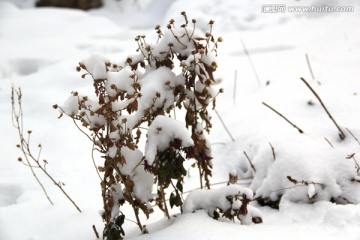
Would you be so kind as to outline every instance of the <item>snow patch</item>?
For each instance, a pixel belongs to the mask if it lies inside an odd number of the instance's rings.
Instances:
[[[184,124],[174,119],[159,115],[154,120],[151,124],[148,131],[148,136],[145,149],[145,158],[149,165],[152,165],[154,161],[158,151],[162,152],[168,148],[170,142],[176,139],[181,140],[181,147],[189,147],[195,145],[188,130]]]

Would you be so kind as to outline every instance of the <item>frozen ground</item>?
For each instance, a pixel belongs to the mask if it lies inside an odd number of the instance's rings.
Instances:
[[[133,37],[140,34],[156,37],[151,27],[156,24],[165,24],[169,18],[179,19],[179,11],[186,10],[190,18],[198,18],[199,28],[205,28],[209,18],[216,19],[214,34],[223,36],[224,42],[220,46],[216,77],[222,80],[219,85],[226,92],[218,97],[217,109],[234,139],[227,134],[215,112],[212,113],[214,125],[210,138],[214,157],[214,173],[212,184],[227,181],[229,172],[236,172],[240,178],[252,176],[252,171],[243,153],[245,150],[253,161],[257,172],[252,182],[247,182],[258,195],[275,198],[284,193],[279,210],[259,206],[263,214],[264,224],[246,226],[224,221],[215,221],[202,211],[177,216],[168,221],[158,212],[147,223],[150,235],[140,235],[135,224],[130,221],[125,222],[126,238],[131,239],[228,239],[241,237],[252,239],[360,239],[360,205],[339,205],[329,202],[329,198],[344,198],[355,203],[360,203],[360,184],[350,180],[358,177],[353,159],[345,159],[354,152],[355,160],[360,161],[360,145],[346,129],[350,130],[356,138],[360,139],[360,53],[359,4],[355,1],[312,1],[312,4],[355,6],[354,13],[261,13],[262,5],[270,1],[209,1],[178,0],[168,5],[159,0],[138,1],[138,5],[124,0],[120,2],[107,1],[105,8],[87,13],[73,10],[20,8],[11,3],[0,1],[0,196],[0,240],[96,239],[91,227],[94,223],[100,232],[103,224],[98,213],[101,208],[100,187],[91,159],[91,145],[77,130],[69,119],[58,119],[58,112],[51,107],[55,103],[62,104],[72,90],[87,91],[89,87],[74,69],[77,63],[94,52],[99,52],[114,60],[123,59],[137,48]],[[34,147],[41,143],[43,147],[42,157],[49,161],[48,169],[57,180],[67,183],[65,188],[83,210],[80,214],[46,178],[39,174],[55,204],[49,204],[27,168],[16,161],[20,153],[15,146],[18,140],[11,122],[10,94],[12,85],[22,87],[25,128],[33,130],[32,141]],[[346,134],[345,141],[339,139],[337,130],[315,97],[299,78],[304,77],[315,89]],[[305,186],[282,190],[294,186],[285,176],[326,184],[325,189],[315,186],[316,202],[309,205],[309,189]],[[306,132],[302,134],[261,103],[267,102]],[[189,169],[187,190],[197,188],[196,173]],[[307,53],[315,78],[312,79],[306,60]],[[31,1],[14,1],[20,6],[30,6]],[[121,209],[129,219],[134,219],[129,209]],[[289,1],[275,1],[271,2],[290,5]],[[245,51],[243,42],[250,55],[251,61]],[[292,5],[301,4],[297,1],[290,1]],[[271,147],[275,148],[275,161]]]

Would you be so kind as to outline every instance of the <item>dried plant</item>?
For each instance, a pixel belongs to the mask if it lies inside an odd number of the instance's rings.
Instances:
[[[126,202],[132,206],[139,228],[142,232],[146,231],[140,221],[139,212],[141,211],[148,217],[153,211],[153,206],[157,205],[169,217],[165,189],[172,189],[169,197],[170,207],[176,206],[181,208],[183,204],[182,197],[184,177],[186,173],[182,163],[187,159],[195,159],[199,170],[200,186],[210,188],[210,181],[212,165],[210,145],[206,138],[212,126],[208,108],[215,108],[215,98],[222,90],[215,91],[212,86],[215,82],[213,74],[217,68],[216,59],[218,43],[222,42],[222,38],[215,38],[212,33],[214,21],[209,21],[209,31],[203,35],[196,30],[196,19],[189,22],[186,13],[182,12],[184,23],[177,27],[174,20],[170,20],[165,30],[158,26],[154,27],[159,39],[155,44],[148,43],[145,36],[140,35],[135,38],[137,45],[137,54],[130,56],[121,64],[115,64],[98,55],[92,57],[79,63],[77,71],[82,72],[82,78],[91,79],[96,97],[95,100],[74,90],[64,105],[53,105],[61,113],[60,117],[65,114],[73,120],[77,127],[93,144],[93,150],[98,151],[103,159],[103,165],[96,168],[100,172],[102,197],[104,210],[102,216],[105,226],[103,237],[109,240],[123,239],[124,234],[122,227],[124,217],[119,208]],[[176,111],[185,110],[184,125],[175,120]],[[147,141],[144,153],[138,148],[142,138]],[[152,182],[156,183],[157,194],[151,194]]]
[[[52,182],[55,186],[59,188],[60,190],[78,211],[81,212],[80,208],[77,205],[71,197],[66,192],[63,187],[65,184],[60,181],[56,181],[47,170],[46,167],[48,165],[48,161],[39,157],[41,157],[42,145],[38,143],[38,153],[34,154],[30,146],[30,142],[32,131],[28,130],[24,133],[23,119],[22,100],[22,93],[20,88],[16,90],[13,86],[12,89],[11,99],[12,107],[12,120],[14,126],[17,130],[20,143],[15,146],[23,153],[23,158],[19,157],[18,161],[22,163],[31,170],[32,174],[42,189],[48,201],[53,205],[53,202],[50,198],[44,186],[36,174],[36,170],[38,169],[44,173]],[[25,162],[22,160],[25,159]]]

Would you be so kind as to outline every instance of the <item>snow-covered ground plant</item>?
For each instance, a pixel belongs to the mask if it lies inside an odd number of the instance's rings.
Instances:
[[[219,219],[220,215],[234,221],[234,217],[236,217],[240,220],[242,224],[261,223],[262,219],[261,212],[257,209],[249,205],[254,195],[251,189],[234,184],[229,185],[218,189],[198,189],[191,192],[187,197],[184,203],[184,213],[190,213],[200,209],[205,209],[208,213],[211,216],[215,219]]]
[[[60,117],[64,114],[72,118],[77,127],[93,144],[93,151],[98,151],[105,162],[97,168],[101,182],[101,192],[103,200],[103,209],[102,218],[105,223],[104,238],[109,240],[122,239],[124,233],[122,227],[124,217],[120,210],[120,206],[127,202],[132,206],[140,231],[146,231],[139,218],[139,209],[149,218],[155,204],[169,216],[164,189],[173,188],[169,198],[170,206],[182,207],[182,194],[184,177],[187,173],[183,165],[184,159],[195,159],[200,174],[200,187],[210,187],[209,179],[212,167],[210,145],[206,138],[211,128],[211,117],[208,113],[209,106],[215,108],[215,98],[221,90],[216,91],[212,86],[215,82],[213,74],[217,67],[216,59],[218,43],[223,39],[214,37],[212,33],[213,21],[209,21],[209,32],[203,33],[196,30],[196,20],[188,21],[186,14],[182,12],[184,23],[176,26],[174,20],[170,20],[165,30],[155,27],[158,39],[154,44],[148,43],[145,36],[138,36],[134,39],[138,43],[137,53],[116,64],[99,54],[94,54],[78,64],[77,71],[82,72],[82,77],[94,86],[95,95],[84,95],[74,90],[63,105],[54,105],[61,113]],[[185,110],[183,121],[176,119],[178,109]],[[140,148],[141,138],[147,141],[144,149]],[[154,182],[158,191],[153,193]]]

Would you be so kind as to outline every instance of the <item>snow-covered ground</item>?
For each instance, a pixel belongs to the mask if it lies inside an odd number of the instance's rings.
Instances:
[[[198,19],[198,27],[206,29],[208,19],[215,19],[214,34],[223,37],[224,41],[219,47],[217,78],[221,80],[217,87],[223,87],[226,91],[217,98],[217,110],[231,134],[227,133],[215,112],[211,112],[214,125],[209,139],[212,144],[214,163],[212,184],[227,182],[230,171],[240,178],[253,177],[253,172],[244,154],[245,151],[256,168],[255,178],[240,182],[251,187],[258,196],[269,197],[274,201],[283,194],[279,210],[253,205],[263,212],[263,224],[245,226],[224,220],[215,221],[202,211],[179,215],[167,221],[158,211],[145,223],[150,234],[140,235],[130,208],[121,208],[127,218],[124,227],[127,239],[218,239],[222,238],[275,239],[360,239],[360,184],[352,179],[359,179],[354,159],[346,159],[352,153],[360,164],[360,144],[355,140],[360,138],[360,4],[356,1],[283,1],[279,0],[249,1],[224,0],[202,1],[181,0],[173,1],[152,0],[134,1],[124,0],[119,2],[108,0],[102,9],[87,12],[47,8],[37,9],[31,8],[31,1],[17,0],[16,4],[0,1],[0,212],[0,239],[9,240],[25,239],[30,240],[95,239],[92,224],[101,232],[103,224],[99,212],[102,207],[99,182],[91,158],[91,145],[69,119],[58,119],[59,112],[52,108],[53,103],[62,104],[72,90],[88,91],[91,86],[75,70],[78,62],[95,52],[101,53],[118,62],[136,50],[135,35],[145,34],[150,38],[157,38],[153,28],[155,24],[165,25],[170,18],[181,19],[180,12],[185,10],[189,17]],[[55,205],[50,205],[28,168],[17,161],[18,155],[16,129],[12,127],[10,94],[12,85],[21,87],[23,94],[24,128],[33,130],[31,142],[35,152],[37,144],[42,143],[42,157],[49,162],[47,168],[54,178],[66,184],[65,188],[82,210],[80,214],[40,171],[39,175]],[[354,6],[354,12],[303,12],[265,13],[269,4],[301,5]],[[300,79],[304,77],[316,91],[346,135],[345,140],[340,140],[337,130],[317,99]],[[189,168],[185,191],[197,188],[196,169]],[[304,131],[303,135],[262,103],[272,106]],[[307,186],[294,187],[287,177],[316,183],[314,188]],[[338,202],[345,199],[356,204],[341,205],[330,202],[331,197]],[[311,77],[307,56],[315,79]]]

